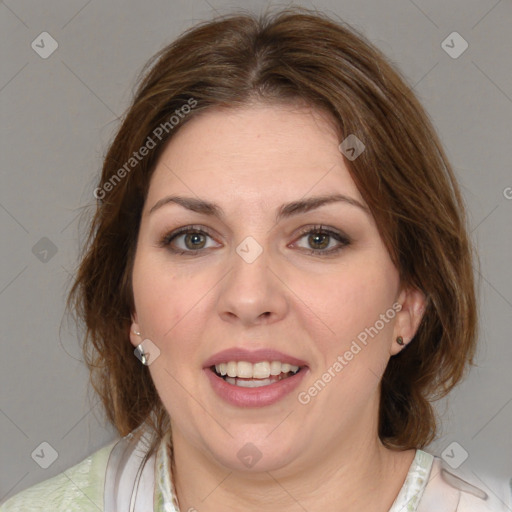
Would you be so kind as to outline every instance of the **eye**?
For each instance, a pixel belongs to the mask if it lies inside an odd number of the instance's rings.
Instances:
[[[159,247],[168,247],[171,252],[178,254],[182,254],[193,255],[204,249],[207,249],[213,247],[207,245],[208,239],[212,237],[207,230],[200,226],[184,226],[164,236],[159,243]]]
[[[340,232],[325,227],[321,225],[317,225],[312,227],[311,226],[304,229],[301,233],[299,240],[306,238],[306,242],[310,248],[305,248],[306,252],[309,254],[331,255],[339,252],[346,246],[350,245],[351,241],[349,237]]]
[[[208,245],[208,239],[213,240],[212,236],[207,229],[201,226],[184,226],[165,235],[159,242],[159,247],[167,247],[172,253],[180,255],[194,255],[206,249],[219,246],[211,243]],[[351,244],[350,238],[339,231],[328,228],[320,225],[306,227],[302,230],[298,240],[305,239],[310,248],[303,247],[296,242],[292,245],[299,247],[309,254],[322,255],[332,255],[338,253],[345,247]]]

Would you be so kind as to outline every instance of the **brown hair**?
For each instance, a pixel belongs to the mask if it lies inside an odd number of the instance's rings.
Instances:
[[[296,8],[258,16],[244,14],[224,16],[192,28],[153,57],[145,67],[135,97],[105,157],[95,214],[91,225],[87,246],[69,300],[87,328],[83,351],[94,388],[100,396],[109,420],[123,436],[145,423],[152,425],[158,441],[169,427],[169,419],[147,369],[134,356],[129,334],[133,304],[131,276],[140,218],[153,169],[167,141],[189,120],[210,107],[234,108],[255,101],[269,102],[298,101],[330,113],[342,138],[354,133],[367,147],[357,159],[346,162],[351,175],[373,215],[382,238],[399,272],[402,283],[423,290],[428,302],[420,327],[409,345],[390,360],[381,382],[379,436],[387,446],[402,449],[423,447],[436,437],[436,417],[430,401],[445,395],[462,377],[468,362],[473,363],[477,319],[472,263],[473,255],[467,232],[465,208],[452,170],[433,127],[414,94],[388,60],[357,31],[314,11]],[[129,170],[125,163],[152,138],[155,147]],[[174,126],[169,125],[170,116],[184,112],[184,104],[196,106]],[[159,141],[154,130],[166,125],[165,135]]]

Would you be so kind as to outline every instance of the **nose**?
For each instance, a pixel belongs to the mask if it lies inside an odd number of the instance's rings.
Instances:
[[[274,323],[285,317],[289,306],[287,294],[287,288],[279,274],[276,262],[272,262],[268,251],[264,250],[252,263],[243,258],[239,253],[234,252],[231,261],[231,269],[223,281],[219,291],[218,308],[219,314],[223,320],[233,323],[238,323],[245,327],[253,325]]]

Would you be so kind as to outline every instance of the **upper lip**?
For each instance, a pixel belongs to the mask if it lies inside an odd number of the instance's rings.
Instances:
[[[203,364],[206,369],[221,363],[225,363],[231,361],[244,361],[252,363],[256,363],[264,361],[278,361],[301,367],[307,365],[305,361],[276,350],[264,348],[251,351],[243,348],[233,347],[217,353],[212,356]]]

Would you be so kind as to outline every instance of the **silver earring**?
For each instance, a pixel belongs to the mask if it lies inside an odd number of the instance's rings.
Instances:
[[[139,331],[133,330],[132,331],[133,333],[138,336],[141,336],[141,333]]]
[[[149,364],[148,359],[144,350],[143,344],[141,342],[135,349],[135,354],[138,359],[143,363],[141,364],[148,366]]]

